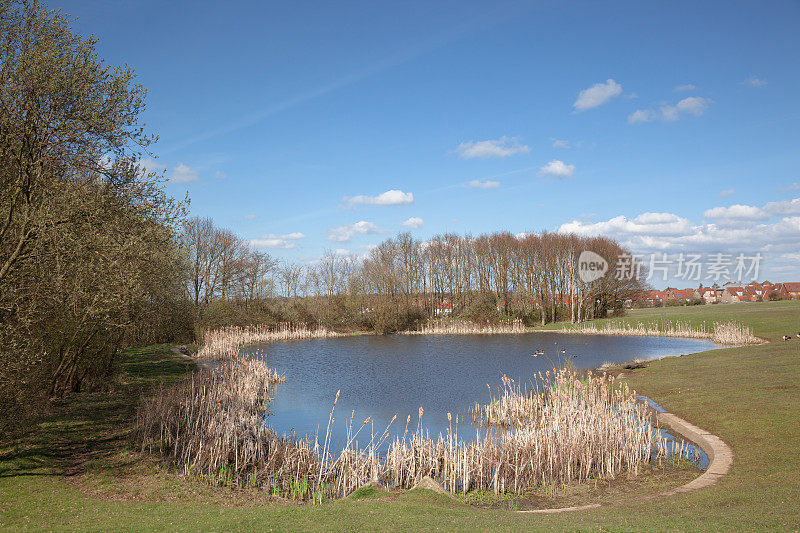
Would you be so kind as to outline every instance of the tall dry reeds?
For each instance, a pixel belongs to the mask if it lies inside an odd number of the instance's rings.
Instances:
[[[650,424],[645,405],[636,401],[634,392],[605,374],[580,377],[574,367],[540,374],[537,388],[526,392],[505,377],[502,392],[476,412],[487,425],[476,429],[474,437],[459,434],[458,414],[444,435],[432,438],[423,427],[423,408],[419,410],[416,429],[409,430],[411,417],[406,418],[404,434],[390,441],[390,425],[375,432],[370,418],[358,423],[350,412],[346,444],[334,451],[330,431],[335,421],[338,392],[332,408],[323,442],[279,436],[268,426],[269,386],[281,379],[260,362],[237,358],[211,371],[204,371],[172,389],[163,389],[143,406],[139,414],[139,438],[143,448],[156,451],[180,467],[218,483],[260,486],[283,497],[319,501],[324,497],[343,496],[374,480],[390,488],[412,488],[425,476],[432,476],[451,491],[489,490],[520,493],[545,485],[585,481],[592,477],[613,477],[624,472],[636,474],[643,463],[670,454],[668,446]],[[688,454],[688,447],[678,452]]]
[[[214,360],[223,360],[237,357],[245,346],[276,341],[339,337],[345,334],[323,328],[310,329],[304,326],[296,326],[289,323],[282,323],[276,326],[268,326],[264,325],[243,327],[233,326],[206,331],[200,340],[201,346],[196,355],[199,359]],[[522,321],[517,319],[510,323],[498,324],[481,324],[457,320],[435,320],[423,325],[420,330],[412,330],[401,332],[408,335],[417,334],[487,334],[524,333],[526,329]]]
[[[641,464],[650,460],[655,437],[645,408],[625,385],[617,385],[613,377],[589,375],[581,380],[573,367],[541,374],[538,389],[525,392],[504,376],[502,392],[477,413],[494,429],[469,441],[461,440],[451,431],[435,440],[415,435],[408,443],[397,441],[389,453],[388,470],[393,483],[408,487],[426,474],[437,478],[450,490],[492,490],[496,492],[522,493],[542,485],[584,481],[595,475],[613,477],[623,472],[637,473]]]
[[[201,359],[217,360],[234,358],[240,354],[242,348],[246,345],[279,341],[334,337],[342,336],[342,334],[323,328],[310,329],[304,326],[297,326],[287,323],[281,323],[274,327],[265,325],[242,327],[235,326],[206,331],[201,339],[202,345],[196,356]]]
[[[189,376],[177,385],[169,388],[161,387],[157,394],[143,403],[137,415],[137,435],[143,449],[156,451],[177,464],[218,471],[223,468],[230,468],[238,475],[264,463],[269,456],[271,443],[274,439],[271,430],[264,424],[270,401],[268,394],[270,385],[284,381],[261,361],[241,357]]]
[[[595,324],[576,324],[561,331],[567,333],[606,335],[655,336],[694,338],[699,339],[708,339],[721,345],[738,346],[759,344],[763,341],[754,335],[751,328],[739,322],[732,320],[728,322],[714,322],[710,328],[704,323],[698,326],[694,326],[688,322],[675,321],[677,322],[663,321],[646,324],[639,322],[635,325],[625,322],[608,322],[599,327]]]
[[[525,333],[526,329],[522,320],[516,319],[512,322],[508,323],[492,324],[488,323],[484,324],[454,319],[442,319],[430,321],[421,326],[420,330],[413,330],[403,331],[402,333],[408,335],[436,335],[459,334],[496,334]]]

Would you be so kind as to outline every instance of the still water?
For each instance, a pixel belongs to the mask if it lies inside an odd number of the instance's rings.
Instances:
[[[265,357],[268,364],[284,376],[286,381],[275,388],[269,423],[279,432],[324,439],[330,413],[337,390],[341,390],[332,431],[334,442],[342,443],[353,410],[355,409],[354,426],[360,426],[368,416],[373,422],[359,434],[359,443],[369,441],[369,432],[382,433],[395,413],[398,418],[390,428],[391,434],[403,434],[407,415],[411,415],[410,431],[416,430],[419,407],[424,408],[422,425],[434,437],[448,427],[447,412],[463,421],[469,408],[489,401],[488,383],[495,394],[502,385],[501,378],[504,374],[524,386],[531,384],[535,373],[548,371],[561,358],[570,360],[580,369],[596,368],[606,362],[626,362],[636,358],[648,359],[694,353],[715,348],[711,341],[658,337],[631,337],[534,332],[521,334],[489,335],[416,335],[364,336],[279,342],[248,348],[248,352]],[[544,350],[544,355],[532,356],[537,350]]]

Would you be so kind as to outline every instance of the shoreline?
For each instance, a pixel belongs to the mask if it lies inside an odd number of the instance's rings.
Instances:
[[[663,337],[710,341],[716,344],[715,349],[721,349],[760,345],[768,343],[767,339],[755,336],[749,331],[736,331],[730,334],[723,331],[722,336],[716,331],[719,326],[730,328],[739,327],[731,323],[714,325],[714,330],[675,326],[670,323],[670,329],[647,327],[641,322],[635,328],[623,322],[623,327],[613,327],[609,323],[603,329],[593,325],[584,328],[579,325],[562,323],[565,327],[553,327],[543,326],[527,327],[516,324],[496,326],[459,323],[445,327],[425,326],[419,330],[406,330],[388,334],[409,336],[416,335],[517,335],[535,333],[554,333],[572,335],[595,335],[629,337]],[[247,328],[225,328],[206,333],[223,346],[214,350],[204,343],[191,358],[200,361],[212,361],[230,358],[242,348],[279,341],[287,341],[381,335],[375,332],[359,331],[342,333],[322,328],[311,330],[300,328],[288,328],[281,330],[261,331],[256,327],[251,329]],[[235,340],[224,336],[226,329]],[[205,353],[210,354],[216,351],[213,355],[199,355]]]

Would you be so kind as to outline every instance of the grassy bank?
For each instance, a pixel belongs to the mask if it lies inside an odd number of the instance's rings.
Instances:
[[[126,430],[140,391],[164,378],[173,379],[193,365],[160,346],[132,351],[125,356],[125,380],[112,392],[74,398],[56,406],[38,432],[16,447],[2,449],[0,460],[0,526],[8,528],[67,529],[243,529],[247,528],[351,530],[405,528],[508,529],[552,527],[566,529],[681,529],[704,530],[765,528],[796,529],[800,526],[800,461],[796,452],[800,436],[800,339],[784,342],[779,336],[800,332],[800,302],[765,303],[636,310],[626,320],[633,324],[668,319],[700,324],[736,320],[749,324],[757,335],[772,341],[764,345],[716,350],[697,355],[653,361],[644,368],[627,373],[630,386],[651,397],[676,414],[723,438],[736,453],[732,472],[713,488],[662,500],[624,504],[600,509],[553,516],[528,515],[470,505],[425,490],[365,499],[347,499],[316,506],[265,502],[260,494],[211,488],[200,482],[166,473],[137,455],[126,442]]]
[[[684,323],[697,329],[704,327],[707,329],[712,328],[714,323],[726,323],[732,321],[737,321],[751,327],[756,335],[766,339],[779,339],[784,334],[794,335],[800,331],[800,301],[779,301],[775,302],[723,304],[636,309],[628,310],[626,317],[588,321],[583,324],[600,328],[608,324],[620,324],[635,328],[640,322],[646,326],[657,326],[661,323]],[[572,325],[565,323],[546,324],[542,329],[551,329],[555,330],[568,328]]]

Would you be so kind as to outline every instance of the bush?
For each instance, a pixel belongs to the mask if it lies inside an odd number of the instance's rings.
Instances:
[[[484,293],[478,296],[472,301],[462,313],[462,318],[472,322],[484,324],[485,323],[497,323],[501,320],[502,316],[497,310],[497,300],[493,294]]]

